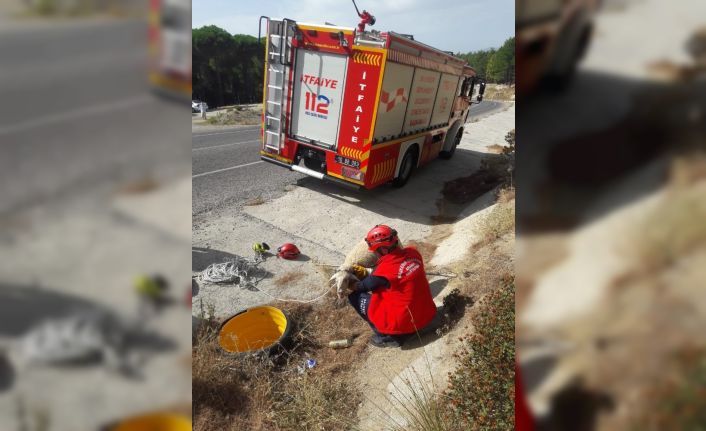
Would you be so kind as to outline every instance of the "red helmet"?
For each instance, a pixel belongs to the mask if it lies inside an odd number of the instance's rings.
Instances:
[[[277,248],[277,256],[282,258],[291,260],[295,259],[300,255],[300,251],[294,244],[290,243],[286,243],[281,246]]]
[[[377,225],[368,232],[365,239],[368,246],[368,250],[373,252],[382,247],[386,247],[390,248],[396,246],[398,243],[397,231],[386,225]]]

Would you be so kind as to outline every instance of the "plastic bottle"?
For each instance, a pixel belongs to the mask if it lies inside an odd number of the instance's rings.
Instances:
[[[348,339],[334,340],[329,342],[328,345],[331,348],[337,349],[340,348],[345,348],[349,347],[353,344],[352,343],[351,339],[346,338]]]

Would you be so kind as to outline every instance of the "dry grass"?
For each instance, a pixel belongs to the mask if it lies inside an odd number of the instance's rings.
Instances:
[[[496,144],[494,144],[486,147],[490,153],[497,154],[502,154],[504,148],[503,146]]]
[[[292,347],[276,357],[259,358],[249,357],[226,357],[220,353],[213,335],[213,324],[205,325],[193,347],[193,384],[194,430],[239,430],[243,429],[272,430],[331,430],[350,429],[356,422],[356,408],[361,398],[355,383],[354,364],[365,360],[370,330],[350,306],[337,306],[332,295],[319,304],[274,304],[287,312],[295,326]],[[332,349],[327,347],[328,340],[353,338],[353,345],[346,349]],[[318,365],[308,370],[304,365],[307,359],[315,359]]]
[[[274,282],[277,287],[282,287],[293,283],[303,278],[305,273],[299,272],[291,271],[285,273],[274,280]]]
[[[491,229],[496,231],[506,230],[506,234],[484,241],[478,242],[471,246],[469,257],[466,261],[454,265],[449,269],[460,275],[459,294],[469,297],[474,301],[514,279],[515,270],[514,259],[514,217],[505,217],[504,221],[505,225],[502,229],[498,227]],[[514,207],[512,204],[506,204],[506,212],[514,211]]]
[[[482,237],[481,243],[486,244],[490,243],[504,236],[504,235],[514,231],[515,225],[515,208],[514,201],[497,203],[487,216],[479,223],[480,233]]]
[[[275,422],[278,428],[284,430],[335,430],[348,429],[355,425],[355,416],[343,411],[354,412],[359,399],[355,389],[346,379],[338,378],[323,378],[323,376],[306,373],[299,377],[287,381],[282,396],[278,397],[275,406],[276,417]]]
[[[206,120],[208,124],[215,125],[257,125],[261,123],[261,105],[245,105],[243,106],[235,106],[216,112],[210,114]]]
[[[508,203],[514,200],[515,198],[515,188],[513,187],[506,187],[499,190],[498,193],[497,199],[497,203]]]
[[[266,370],[267,364],[258,364],[254,358],[244,359],[236,359],[224,356],[217,348],[214,325],[207,322],[201,328],[192,348],[192,400],[194,413],[194,430],[209,430],[214,429],[233,430],[250,428],[254,430],[256,425],[262,425],[266,411],[260,407],[269,403],[271,381],[267,373],[258,373],[259,369]],[[251,377],[260,374],[261,378],[256,381]]]
[[[514,100],[515,92],[515,87],[506,85],[498,84],[487,84],[486,89],[484,95],[484,100],[512,101]]]
[[[250,199],[243,204],[246,206],[256,206],[264,204],[266,201],[263,197],[259,196],[256,197],[251,199]]]
[[[401,387],[393,382],[399,395],[393,395],[395,410],[399,411],[404,419],[404,424],[399,423],[391,417],[385,417],[391,424],[390,428],[395,431],[454,431],[459,430],[458,426],[448,414],[448,400],[435,388],[433,384],[427,383],[423,377],[414,369],[402,379]]]

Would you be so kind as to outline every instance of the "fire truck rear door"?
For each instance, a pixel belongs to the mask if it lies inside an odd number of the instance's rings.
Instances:
[[[329,148],[335,148],[338,134],[345,81],[347,61],[347,56],[343,55],[302,49],[298,49],[296,57],[290,135]]]

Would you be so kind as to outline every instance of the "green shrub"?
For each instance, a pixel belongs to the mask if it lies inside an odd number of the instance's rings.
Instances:
[[[449,375],[449,386],[444,395],[449,398],[451,408],[449,412],[460,430],[514,430],[514,375],[515,353],[514,333],[515,329],[514,300],[514,281],[510,281],[502,287],[484,298],[477,313],[472,319],[475,330],[473,334],[464,337],[462,349],[455,355],[459,362],[457,369]]]

